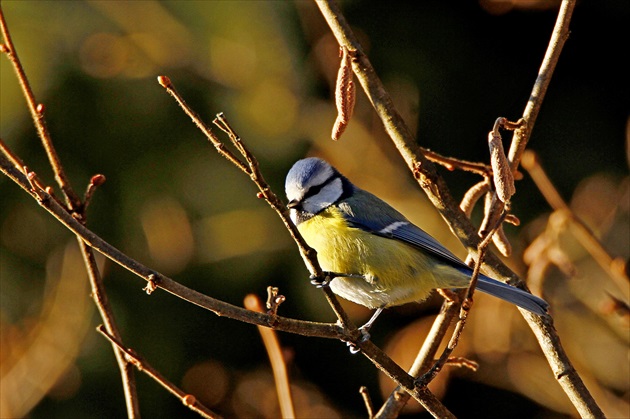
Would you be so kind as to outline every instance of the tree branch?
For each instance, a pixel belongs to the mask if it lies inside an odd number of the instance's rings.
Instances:
[[[381,120],[387,132],[419,184],[455,234],[471,253],[475,253],[480,240],[474,227],[455,202],[441,176],[437,173],[433,164],[424,157],[406,125],[394,107],[391,99],[374,70],[338,6],[333,0],[317,0],[316,3],[340,45],[354,51],[353,69],[367,96]],[[551,316],[539,317],[524,310],[520,310],[536,337],[559,383],[580,414],[585,417],[604,417],[603,413],[573,367],[561,344]],[[526,109],[525,119],[528,125],[525,131],[521,130],[515,131],[519,139],[516,145],[511,147],[509,155],[512,166],[517,163],[525,146],[538,111],[568,30],[568,26],[575,0],[564,0],[562,4],[550,46]],[[521,287],[526,289],[522,281],[494,255],[490,251],[486,257],[486,269],[489,273],[514,281]]]
[[[54,174],[55,179],[61,190],[65,200],[65,212],[85,225],[86,219],[86,210],[92,193],[98,182],[102,182],[104,177],[93,177],[84,201],[83,203],[73,189],[66,175],[49,133],[44,115],[44,104],[38,104],[11,38],[9,29],[4,18],[4,13],[0,3],[0,27],[4,40],[1,49],[8,57],[14,69],[26,100],[27,105]],[[94,301],[109,333],[119,339],[120,335],[113,312],[109,304],[100,273],[97,268],[93,252],[81,239],[77,237],[88,275]],[[140,412],[137,394],[135,376],[131,367],[120,350],[114,346],[114,351],[121,375],[127,410],[128,418],[140,418]],[[0,149],[14,164],[22,162],[12,153],[3,142]],[[26,167],[21,164],[18,167],[26,172]],[[34,173],[26,173],[27,177]],[[48,191],[53,192],[51,187]]]
[[[169,392],[179,398],[185,406],[207,419],[219,419],[222,417],[197,401],[195,397],[185,392],[172,383],[145,360],[139,356],[132,350],[124,346],[120,339],[115,337],[107,332],[106,327],[101,325],[97,327],[97,331],[110,341],[113,346],[132,361],[128,364],[133,364],[138,370],[143,372],[152,378]]]

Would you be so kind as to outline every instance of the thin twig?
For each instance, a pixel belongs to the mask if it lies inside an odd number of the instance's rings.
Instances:
[[[277,391],[280,409],[283,418],[296,418],[287,371],[286,361],[281,348],[276,332],[272,329],[266,327],[256,326],[261,336],[271,364]],[[244,306],[251,311],[265,312],[261,300],[254,294],[250,294],[244,298]]]
[[[313,276],[319,277],[325,274],[322,271],[316,256],[317,252],[308,245],[293,222],[291,221],[286,207],[283,203],[271,189],[264,179],[257,160],[231,126],[223,113],[219,113],[213,123],[227,134],[233,144],[246,160],[248,165],[250,178],[257,186],[260,194],[275,211],[282,221],[299,248],[302,257],[307,267]],[[352,335],[358,339],[362,337],[357,328],[351,321],[330,287],[323,287],[322,290],[329,304],[343,327],[347,328]]]
[[[0,27],[4,40],[3,51],[7,56],[13,67],[26,100],[27,105],[34,123],[47,155],[55,176],[56,181],[60,186],[66,199],[66,203],[70,210],[77,210],[80,206],[80,200],[71,187],[53,144],[46,124],[43,112],[44,107],[37,103],[26,74],[19,59],[17,52],[12,41],[11,35],[5,20],[4,13],[0,4]]]
[[[219,154],[235,165],[252,180],[259,190],[258,196],[264,198],[269,205],[275,210],[299,248],[301,256],[311,274],[316,277],[321,277],[323,273],[316,257],[316,251],[307,244],[291,220],[286,207],[265,181],[255,157],[248,149],[222,113],[218,114],[213,123],[227,134],[235,148],[245,159],[246,163],[244,163],[228,150],[225,146],[211,130],[187,104],[183,98],[177,91],[171,80],[165,76],[159,76],[158,81],[177,102],[184,111],[215,147]],[[325,296],[343,327],[349,330],[355,340],[361,337],[360,333],[350,320],[336,297],[328,287],[323,288]]]
[[[19,168],[24,168],[25,166],[22,160],[10,150],[10,148],[6,145],[2,139],[0,139],[0,152],[2,153],[10,160],[14,167]]]
[[[569,36],[569,26],[576,0],[563,0],[561,4],[551,38],[525,109],[522,118],[525,124],[521,127],[515,130],[513,136],[508,154],[508,158],[513,172],[516,172],[519,165],[521,157],[527,145],[539,113],[553,74],[565,43]]]
[[[77,236],[77,240],[88,271],[88,275],[91,288],[91,295],[99,313],[112,313],[112,309],[105,291],[100,273],[97,266],[94,254],[90,246]],[[127,404],[127,412],[129,418],[140,417],[140,411],[139,400],[137,396],[136,378],[131,365],[120,350],[114,344],[113,351],[117,360],[123,382],[123,390]],[[101,318],[105,323],[104,327],[108,334],[118,339],[122,339],[117,325],[112,315],[105,315],[101,314]]]
[[[429,371],[419,378],[419,383],[426,386],[436,377],[448,360],[458,343],[465,326],[468,315],[473,303],[473,296],[486,252],[488,246],[492,239],[492,235],[501,224],[504,219],[500,219],[494,227],[489,233],[481,242],[478,248],[478,258],[475,263],[470,283],[466,292],[464,300],[460,307],[459,318],[452,335],[447,345],[442,354]]]
[[[421,151],[428,160],[440,165],[444,166],[447,170],[452,171],[457,169],[477,174],[483,177],[488,177],[492,175],[492,167],[484,163],[472,162],[452,157],[443,156],[435,152],[425,148],[421,148]]]
[[[208,419],[220,419],[221,416],[212,411],[201,403],[193,396],[185,392],[171,382],[157,370],[153,367],[144,359],[138,355],[132,350],[124,346],[120,339],[110,334],[103,325],[97,326],[97,331],[110,341],[115,347],[123,353],[138,370],[146,374],[172,394],[181,400],[184,405],[201,416]]]
[[[360,393],[364,401],[365,406],[366,408],[368,419],[370,419],[374,418],[373,404],[370,396],[368,388],[365,386],[361,386],[359,390]]]
[[[250,172],[245,164],[240,161],[230,150],[226,149],[224,145],[216,136],[212,131],[188,105],[175,88],[170,79],[165,76],[158,76],[158,82],[176,101],[186,114],[190,117],[193,122],[203,133],[206,137],[222,156],[248,175],[250,175]]]

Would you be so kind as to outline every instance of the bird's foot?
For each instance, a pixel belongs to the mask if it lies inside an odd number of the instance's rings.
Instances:
[[[314,275],[310,275],[309,279],[310,279],[311,284],[315,286],[317,288],[324,288],[329,286],[331,281],[334,277],[331,272],[328,272],[324,271],[321,276]]]
[[[360,343],[363,343],[369,340],[371,336],[368,332],[369,328],[370,327],[366,328],[363,326],[358,329],[361,334],[361,338],[359,340]],[[360,349],[355,343],[351,342],[346,342],[347,345],[351,354],[355,354],[361,351],[360,350]]]
[[[361,279],[365,280],[365,276],[358,274],[352,274],[342,273],[327,271],[323,271],[320,276],[314,275],[310,275],[310,282],[318,288],[322,288],[327,287],[334,278],[339,277],[354,278]]]

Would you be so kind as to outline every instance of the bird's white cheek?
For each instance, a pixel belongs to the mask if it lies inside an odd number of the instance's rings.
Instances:
[[[297,225],[297,210],[293,209],[290,209],[290,217],[293,223],[293,224]]]

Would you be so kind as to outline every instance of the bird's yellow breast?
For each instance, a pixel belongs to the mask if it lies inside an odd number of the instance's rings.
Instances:
[[[356,278],[338,277],[331,282],[331,287],[334,292],[344,298],[371,308],[387,307],[425,299],[434,288],[442,287],[465,286],[465,277],[462,283],[462,274],[447,266],[439,265],[421,251],[400,241],[379,236],[349,225],[336,207],[332,206],[310,219],[299,224],[298,229],[309,245],[317,251],[318,260],[323,270],[343,274],[363,275],[364,279]]]

